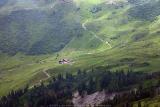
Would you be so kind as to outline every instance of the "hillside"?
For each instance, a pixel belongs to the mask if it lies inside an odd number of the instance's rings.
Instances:
[[[159,100],[160,98],[159,97],[155,97],[155,98],[144,99],[133,103],[134,105],[134,107],[138,107],[138,104],[140,104],[144,106],[152,107],[157,106],[160,104]]]
[[[0,95],[4,95],[13,89],[23,88],[27,83],[31,87],[38,84],[43,81],[47,84],[51,78],[50,76],[56,77],[59,74],[64,74],[67,72],[74,74],[78,69],[86,70],[98,67],[104,67],[109,70],[113,71],[122,70],[127,71],[131,69],[136,72],[155,72],[159,71],[160,55],[160,37],[159,39],[160,31],[159,29],[160,25],[160,0],[81,0],[45,0],[47,1],[39,0],[40,1],[32,0],[1,0],[0,3],[0,76]],[[61,65],[57,62],[65,58],[71,60],[72,64]]]
[[[72,23],[70,18],[66,18],[69,17],[72,13],[75,17],[77,15],[72,12],[76,11],[76,7],[71,3],[65,3],[58,1],[60,0],[49,1],[47,2],[30,0],[28,1],[18,0],[20,1],[7,1],[9,2],[5,6],[1,7],[0,16],[0,21],[1,25],[0,34],[0,50],[3,52],[13,55],[17,53],[18,52],[22,52],[28,54],[44,54],[54,52],[56,52],[60,50],[70,41],[73,36],[77,36],[78,34],[77,30],[79,31],[80,27],[80,23],[77,19],[76,17],[72,19]],[[11,5],[10,2],[14,2]]]

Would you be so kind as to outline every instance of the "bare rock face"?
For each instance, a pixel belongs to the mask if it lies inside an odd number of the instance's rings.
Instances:
[[[94,107],[95,105],[99,105],[100,104],[104,101],[108,99],[113,99],[114,98],[116,94],[114,93],[108,94],[107,95],[105,91],[100,91],[102,92],[96,92],[90,95],[86,95],[82,97],[82,96],[79,95],[79,92],[76,92],[74,93],[72,101],[75,107],[82,107],[87,106]]]

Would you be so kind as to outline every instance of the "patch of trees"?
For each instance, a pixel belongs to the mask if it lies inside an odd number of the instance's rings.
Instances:
[[[33,11],[25,10],[18,10],[20,11],[15,11],[10,14],[6,16],[1,17],[0,20],[0,50],[5,53],[7,53],[13,55],[17,53],[18,52],[28,52],[29,49],[31,45],[33,40],[32,41],[33,34],[30,28],[30,27],[38,25],[36,24],[42,22],[43,22],[44,17],[44,13],[42,12],[31,10]],[[39,26],[38,26],[33,29],[32,30],[36,30],[39,29]]]
[[[34,2],[38,3],[37,4],[41,5],[45,5],[50,4],[55,2],[57,0],[39,0]]]
[[[155,17],[159,15],[160,15],[160,1],[150,1],[152,2],[145,3],[141,5],[137,5],[133,7],[129,10],[129,15],[134,18],[143,20],[147,20],[151,21],[157,18]]]
[[[134,72],[130,70],[128,71],[119,70],[121,71],[112,72],[102,67],[98,67],[100,68],[93,69],[89,71],[84,71],[78,70],[76,75],[71,74],[67,73],[64,75],[59,74],[59,75],[55,77],[50,80],[48,85],[44,85],[42,82],[40,86],[35,86],[35,87],[31,89],[27,89],[27,88],[23,90],[13,91],[9,95],[5,96],[0,99],[0,107],[47,107],[59,105],[59,106],[64,105],[68,105],[73,106],[72,101],[72,93],[78,90],[81,96],[82,94],[82,97],[84,93],[91,94],[97,91],[101,91],[104,90],[108,93],[113,92],[120,93],[121,91],[125,91],[128,93],[119,94],[112,100],[105,101],[103,104],[108,105],[126,104],[130,104],[131,101],[136,101],[141,99],[150,97],[157,94],[155,94],[155,91],[159,85],[159,81],[157,86],[153,86],[150,88],[143,88],[143,82],[147,80],[155,79],[160,77],[160,73],[159,72],[155,73],[147,74],[148,73]],[[139,83],[139,87],[136,87],[136,91],[132,90],[133,86],[137,86]],[[131,106],[127,106],[125,107],[129,107]],[[132,91],[127,91],[130,90]]]
[[[95,7],[91,8],[90,12],[92,12],[94,14],[102,10],[103,9],[99,6],[93,6]]]
[[[141,1],[143,0],[126,0],[130,3],[133,4],[137,4]]]
[[[56,8],[52,14],[47,15],[47,20],[46,18],[47,24],[47,26],[45,28],[45,32],[43,37],[38,41],[33,44],[28,53],[29,54],[43,54],[55,52],[59,51],[64,48],[67,43],[71,40],[73,36],[80,35],[81,29],[81,24],[75,21],[74,18],[72,20],[68,20],[64,19],[69,16],[67,16],[68,12],[73,12],[75,8],[75,6],[73,4],[69,3],[67,3],[62,4],[57,4],[55,8]]]
[[[113,100],[108,100],[103,102],[101,105],[111,105],[111,107],[133,107],[133,102],[139,101],[138,102],[138,107],[142,107],[141,101],[140,100],[148,98],[153,98],[159,95],[160,95],[160,91],[159,87],[160,85],[159,83],[155,86],[153,86],[148,88],[144,88],[143,85],[139,85],[139,86],[136,90],[132,90],[124,93],[118,94],[115,96]],[[145,104],[142,106],[149,107],[144,105],[147,105]]]
[[[138,33],[137,33],[132,36],[132,40],[136,42],[142,40],[144,39],[142,38],[144,38],[150,33],[147,31],[142,31]]]
[[[24,94],[28,92],[28,87],[23,88],[25,89],[20,89],[16,91],[12,91],[6,96],[0,97],[0,107],[19,107],[19,105],[21,102],[21,98]]]
[[[1,16],[0,19],[0,51],[6,53],[13,55],[17,53],[18,52],[22,52],[26,54],[31,54],[33,55],[51,53],[56,52],[64,48],[64,46],[74,37],[72,36],[76,36],[80,37],[82,34],[82,30],[80,22],[78,22],[76,18],[65,18],[68,17],[72,17],[67,15],[76,10],[76,6],[71,3],[60,3],[56,5],[55,4],[54,10],[45,11],[37,10],[19,10],[11,12],[9,15]],[[39,2],[43,1],[47,3],[54,2],[53,0],[43,0],[39,1],[36,2]]]

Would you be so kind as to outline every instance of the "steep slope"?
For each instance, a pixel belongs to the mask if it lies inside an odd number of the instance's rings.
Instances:
[[[0,50],[5,53],[14,54],[18,52],[24,52],[28,54],[41,54],[55,52],[60,50],[70,41],[72,37],[77,35],[76,29],[78,30],[80,25],[79,21],[75,18],[71,19],[66,17],[68,17],[72,14],[76,17],[76,13],[72,13],[75,12],[76,11],[76,7],[74,6],[72,2],[68,3],[63,2],[59,1],[53,1],[49,4],[45,2],[44,3],[40,1],[38,3],[32,0],[28,1],[20,0],[19,1],[15,1],[13,5],[9,5],[3,6],[0,13],[1,13],[0,21],[1,25],[0,34]]]
[[[53,76],[55,76],[60,73],[73,72],[73,73],[79,69],[87,69],[102,66],[114,71],[121,69],[127,70],[132,69],[136,71],[150,72],[159,71],[160,55],[160,39],[159,37],[160,33],[159,29],[160,25],[160,16],[159,10],[160,4],[159,0],[129,0],[129,3],[125,0],[74,0],[70,2],[63,0],[56,0],[44,2],[43,0],[33,4],[33,0],[27,1],[33,5],[29,5],[23,0],[18,0],[22,2],[15,3],[16,8],[10,7],[11,1],[6,4],[0,12],[1,13],[0,22],[0,50],[5,53],[16,54],[15,56],[10,56],[1,54],[0,69],[0,87],[1,93],[4,94],[12,89],[16,89],[32,82],[31,86],[46,78],[43,72],[43,69],[47,69],[47,73]],[[63,65],[58,64],[58,61],[65,58],[73,61],[73,64]],[[32,56],[17,54],[17,52],[22,52],[39,56]],[[40,54],[46,54],[44,55],[38,55]],[[143,15],[139,13],[144,13]],[[48,53],[53,53],[49,55]]]

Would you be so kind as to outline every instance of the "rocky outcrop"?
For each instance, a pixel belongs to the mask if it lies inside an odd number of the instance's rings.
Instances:
[[[87,106],[94,107],[95,105],[99,105],[100,104],[104,101],[110,99],[112,100],[115,96],[116,94],[115,93],[111,93],[109,94],[104,91],[98,92],[100,91],[96,92],[92,94],[88,95],[84,95],[83,98],[80,94],[79,96],[79,92],[76,92],[74,93],[72,101],[75,107],[83,107]]]

